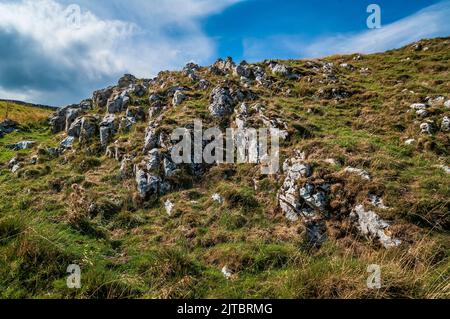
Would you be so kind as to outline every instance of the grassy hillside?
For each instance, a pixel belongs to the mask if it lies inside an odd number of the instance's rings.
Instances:
[[[278,208],[277,193],[283,182],[283,176],[269,177],[259,175],[259,168],[252,165],[213,165],[200,180],[177,179],[179,188],[164,196],[145,202],[137,198],[134,179],[119,179],[120,163],[105,156],[96,143],[87,146],[76,144],[74,151],[52,158],[44,149],[58,145],[66,133],[51,135],[48,125],[40,124],[30,130],[8,135],[0,141],[0,290],[1,298],[341,298],[450,298],[450,259],[450,179],[441,166],[450,165],[450,135],[441,131],[429,136],[420,134],[421,119],[410,111],[410,104],[424,101],[426,97],[442,96],[450,100],[450,39],[435,39],[421,42],[426,51],[411,46],[379,54],[334,56],[319,61],[333,63],[338,82],[330,81],[314,68],[316,61],[299,60],[281,61],[303,75],[297,80],[275,77],[272,88],[251,87],[269,113],[282,118],[288,125],[291,136],[282,146],[282,161],[298,150],[306,152],[316,180],[329,180],[333,187],[332,203],[334,217],[326,221],[329,238],[320,248],[307,246],[305,238],[306,229],[302,223],[288,221]],[[382,218],[393,221],[392,235],[402,240],[402,246],[387,250],[359,235],[345,218],[354,203],[365,201],[368,193],[375,193],[384,199],[387,210],[374,209]],[[177,84],[190,87],[187,100],[177,107],[168,109],[161,124],[162,130],[170,130],[201,118],[211,125],[222,124],[208,116],[210,90],[198,90],[182,72],[164,72],[158,78],[168,86]],[[32,155],[40,156],[37,165],[26,164],[13,175],[5,164],[16,154],[4,147],[8,144],[29,139],[39,142],[33,149],[20,152],[29,161]],[[142,122],[114,139],[129,153],[142,151],[146,124]],[[372,291],[366,287],[367,267],[375,263],[382,267],[382,289]],[[67,267],[72,263],[82,267],[82,288],[74,291],[66,287]],[[23,123],[34,123],[49,115],[47,110],[34,110],[28,114],[18,109],[10,114]],[[149,109],[149,92],[162,90],[158,81],[142,97],[132,96],[131,104]],[[342,172],[348,166],[363,168],[372,176],[368,182]],[[450,112],[441,105],[430,107],[430,118],[437,122]],[[213,84],[224,79],[201,68],[199,74]],[[167,214],[163,204],[169,199],[176,205],[171,216]],[[220,271],[225,266],[233,272],[232,279],[226,279]],[[217,192],[223,196],[224,203],[214,202],[210,197]],[[331,98],[332,92],[347,92],[344,98]],[[335,165],[324,164],[325,159],[335,159]],[[416,144],[404,145],[407,139],[416,139]],[[343,63],[351,64],[354,68],[338,67]],[[230,81],[239,81],[237,77],[229,76]]]
[[[36,107],[31,105],[14,103],[15,102],[3,101],[0,100],[0,122],[7,118],[15,121],[21,124],[26,124],[38,122],[47,119],[52,112],[52,108]]]

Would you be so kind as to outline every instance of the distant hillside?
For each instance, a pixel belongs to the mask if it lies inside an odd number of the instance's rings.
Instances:
[[[19,101],[15,101],[5,100],[0,99],[0,122],[8,118],[17,122],[21,124],[26,124],[39,121],[44,119],[48,117],[54,110],[54,108],[49,106],[32,104]]]

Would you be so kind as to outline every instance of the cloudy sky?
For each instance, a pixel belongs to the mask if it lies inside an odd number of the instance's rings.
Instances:
[[[308,0],[110,0],[0,0],[0,98],[21,100],[58,106],[77,102],[89,96],[93,90],[115,83],[122,74],[131,73],[137,76],[149,78],[166,69],[180,69],[186,62],[193,61],[203,65],[211,64],[218,57],[232,56],[236,61],[242,60],[255,61],[271,58],[297,58],[323,56],[329,54],[351,52],[375,52],[397,47],[422,38],[441,36],[450,36],[450,0],[343,0],[339,1],[329,0],[316,1]],[[366,26],[367,6],[372,3],[380,4],[382,12],[382,29],[370,30]]]

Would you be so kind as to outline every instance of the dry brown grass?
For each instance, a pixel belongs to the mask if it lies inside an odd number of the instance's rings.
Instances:
[[[0,122],[6,119],[10,119],[19,123],[20,124],[28,124],[41,121],[47,118],[52,113],[52,109],[48,109],[24,105],[20,105],[12,102],[8,102],[0,101]]]

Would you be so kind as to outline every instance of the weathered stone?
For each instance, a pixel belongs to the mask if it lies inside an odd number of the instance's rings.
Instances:
[[[446,116],[445,116],[442,121],[441,126],[441,131],[444,132],[449,132],[450,130],[450,118]]]
[[[159,170],[161,161],[161,153],[159,149],[155,148],[156,149],[152,149],[149,153],[149,156],[147,164],[147,169],[148,171],[152,171]]]
[[[104,117],[100,124],[100,130],[99,128],[100,134],[100,142],[102,146],[106,146],[110,141],[112,137],[116,132],[115,114],[109,114]]]
[[[6,148],[16,151],[24,150],[32,148],[36,143],[35,141],[22,141],[17,143],[9,145],[6,145]]]
[[[75,140],[75,137],[71,136],[67,136],[60,144],[60,149],[64,150],[72,147]]]
[[[79,117],[71,124],[67,131],[68,136],[75,137],[79,137],[80,135],[83,118],[81,117]]]
[[[220,118],[224,117],[233,113],[235,102],[231,95],[230,89],[227,87],[217,86],[212,92],[210,98],[210,104],[209,109],[210,113],[213,117]]]
[[[357,205],[352,213],[352,216],[355,220],[357,224],[359,229],[363,235],[371,239],[376,239],[387,249],[395,247],[401,244],[400,240],[391,238],[386,232],[390,225],[387,221],[381,219],[377,214],[372,211],[367,211],[363,205]]]
[[[352,167],[348,167],[344,169],[344,173],[345,172],[358,175],[362,178],[366,180],[370,180],[370,176],[368,172],[362,169]]]
[[[167,200],[164,205],[165,205],[166,212],[170,217],[172,214],[172,212],[175,206],[170,200]]]
[[[165,176],[167,177],[171,177],[175,175],[177,172],[177,167],[169,158],[165,157],[163,163]]]
[[[178,90],[177,90],[174,95],[173,97],[172,104],[175,107],[181,104],[186,98],[186,96],[182,91]]]
[[[146,116],[144,109],[140,106],[129,106],[126,112],[126,117],[134,118],[137,121],[141,121],[145,120]]]
[[[220,204],[222,204],[224,201],[223,197],[220,194],[216,193],[214,194],[213,194],[211,198],[212,198],[212,200]]]
[[[432,135],[434,130],[434,126],[432,122],[425,122],[420,125],[420,129],[422,134]]]
[[[137,78],[134,76],[130,74],[126,74],[120,78],[118,82],[118,86],[121,88],[126,88],[133,84],[134,84],[137,82]]]
[[[113,93],[114,88],[112,87],[108,87],[108,88],[96,91],[93,94],[92,100],[94,104],[95,105],[100,109],[104,109],[106,106],[108,102],[108,101]]]
[[[96,135],[97,137],[98,128],[97,119],[93,117],[83,117],[82,120],[79,139],[81,144],[91,141]]]

